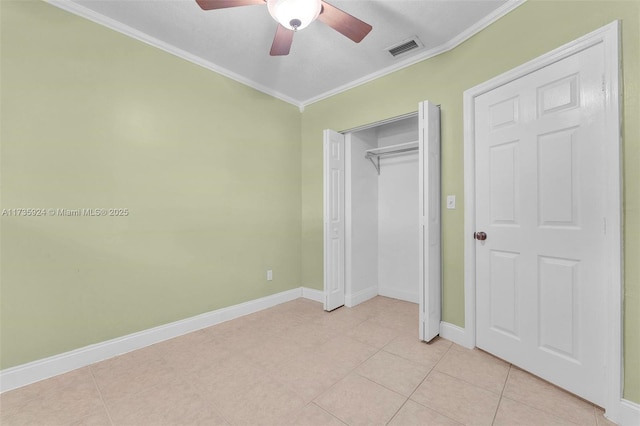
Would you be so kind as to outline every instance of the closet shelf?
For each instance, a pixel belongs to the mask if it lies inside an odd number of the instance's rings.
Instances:
[[[371,161],[378,173],[379,176],[380,172],[380,158],[383,157],[405,153],[415,151],[419,149],[419,142],[415,141],[416,142],[412,142],[394,145],[382,147],[365,151],[365,158]]]

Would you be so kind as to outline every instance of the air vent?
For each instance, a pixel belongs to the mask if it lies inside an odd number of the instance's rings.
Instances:
[[[412,38],[404,41],[387,49],[386,50],[394,57],[402,55],[408,52],[413,50],[422,48],[423,46],[417,36]]]

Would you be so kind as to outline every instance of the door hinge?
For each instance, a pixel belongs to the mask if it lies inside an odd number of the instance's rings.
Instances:
[[[606,93],[606,79],[604,73],[601,77],[601,89],[603,93]]]

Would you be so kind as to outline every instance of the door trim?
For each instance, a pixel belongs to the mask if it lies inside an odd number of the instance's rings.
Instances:
[[[621,70],[619,53],[620,25],[618,20],[605,26],[464,92],[464,235],[464,265],[465,327],[458,343],[469,348],[475,347],[476,339],[475,279],[476,275],[475,242],[471,237],[475,229],[475,125],[474,106],[476,97],[595,45],[603,44],[605,60],[605,131],[608,142],[605,157],[606,177],[605,187],[606,217],[606,260],[609,291],[605,306],[607,322],[606,330],[608,335],[605,379],[607,386],[606,407],[607,417],[619,423],[621,414],[622,390],[622,286],[623,282],[622,231],[622,179],[621,156],[621,103],[620,76]]]

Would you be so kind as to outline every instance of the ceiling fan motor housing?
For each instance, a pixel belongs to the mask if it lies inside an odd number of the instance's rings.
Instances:
[[[320,13],[322,8],[321,0],[267,0],[267,4],[269,12],[273,18],[286,28],[292,30],[300,30],[306,27],[316,19]]]
[[[327,25],[358,44],[372,30],[372,26],[328,3],[323,0],[195,0],[203,10],[211,10],[242,6],[267,4],[270,15],[279,23],[270,52],[270,56],[284,56],[289,54],[295,32],[306,27],[315,20],[319,18],[321,22]]]

